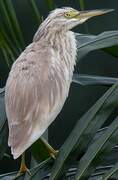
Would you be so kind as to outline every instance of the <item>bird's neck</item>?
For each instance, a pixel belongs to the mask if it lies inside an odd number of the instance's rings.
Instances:
[[[72,75],[74,68],[75,63],[76,65],[76,42],[74,33],[70,31],[59,30],[51,31],[51,29],[44,29],[46,30],[39,29],[34,37],[34,42],[39,41],[39,45],[42,41],[46,46],[48,46],[53,49],[55,50],[53,51],[57,53],[57,57],[58,55],[60,56],[62,61],[66,64],[66,66],[70,73],[70,75]]]
[[[39,28],[34,36],[33,41],[35,42],[43,40],[44,42],[46,39],[47,42],[54,41],[52,40],[56,38],[54,37],[58,37],[57,36],[65,33],[64,28],[63,30],[56,28],[58,27],[53,27],[45,24],[45,27],[43,24],[42,22],[42,24]]]

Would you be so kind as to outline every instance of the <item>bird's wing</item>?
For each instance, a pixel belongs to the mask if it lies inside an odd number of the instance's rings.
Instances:
[[[6,84],[5,101],[9,127],[9,146],[11,146],[12,153],[15,159],[20,155],[32,144],[40,137],[50,124],[55,118],[61,109],[63,105],[63,86],[64,82],[63,71],[57,64],[55,68],[55,62],[54,55],[51,54],[51,50],[47,48],[40,50],[33,44],[26,49],[19,57],[13,65]],[[62,83],[61,81],[62,78]]]

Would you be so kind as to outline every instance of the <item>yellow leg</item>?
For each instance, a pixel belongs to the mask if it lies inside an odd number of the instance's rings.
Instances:
[[[28,172],[29,174],[29,169],[27,167],[25,163],[25,153],[23,153],[21,159],[21,163],[19,173],[24,173]]]
[[[25,163],[25,152],[24,152],[21,157],[21,162],[20,169],[18,173],[15,178],[16,178],[27,172],[30,176],[31,174],[31,173],[27,167]]]
[[[57,156],[59,152],[60,151],[56,150],[52,149],[54,150],[50,153],[50,156],[54,159],[56,159]]]
[[[50,155],[53,159],[56,159],[57,156],[59,151],[58,150],[54,150],[46,140],[42,137],[41,138],[42,142],[44,143]]]

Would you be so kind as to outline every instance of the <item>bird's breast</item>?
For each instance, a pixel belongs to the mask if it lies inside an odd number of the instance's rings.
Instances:
[[[56,49],[52,49],[52,58],[53,56],[51,63],[52,64],[51,75],[53,78],[51,79],[54,79],[55,83],[56,90],[56,94],[58,94],[59,101],[62,100],[64,102],[68,95],[69,90],[71,82],[72,82],[72,78],[74,69],[74,65],[76,64],[76,42],[75,37],[73,32],[68,32],[62,37],[63,36],[59,36],[56,42],[57,44]],[[53,77],[52,75],[53,73]]]
[[[58,42],[56,42],[58,46],[57,57],[59,57],[59,61],[62,67],[65,74],[65,79],[66,77],[67,81],[71,81],[72,79],[73,72],[74,70],[74,66],[76,63],[76,54],[77,50],[76,45],[76,41],[75,36],[73,32],[70,31],[68,32],[62,36],[60,34],[59,40],[58,38]]]

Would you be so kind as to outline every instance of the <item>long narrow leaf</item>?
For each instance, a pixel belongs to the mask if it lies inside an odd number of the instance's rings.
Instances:
[[[118,174],[118,163],[116,163],[115,166],[114,166],[108,171],[107,171],[103,177],[104,180],[110,180],[108,179],[112,178],[113,175],[117,172]]]
[[[27,173],[24,178],[24,180],[30,180],[28,179],[32,180],[36,180],[43,179],[47,174],[46,168],[49,168],[50,167],[50,163],[52,162],[51,158],[49,158],[39,164],[35,167],[30,170],[31,174],[30,176],[28,173]],[[42,169],[45,169],[45,173],[44,170],[42,175],[41,171]]]
[[[92,75],[84,74],[74,74],[73,77],[73,82],[81,85],[110,85],[114,84],[118,82],[118,78],[107,77],[101,76]]]
[[[51,157],[51,153],[53,152],[57,153],[55,151],[46,140],[42,137],[40,138],[31,146],[32,154],[36,161],[39,162],[44,160],[50,157]]]
[[[14,42],[19,49],[21,49],[21,47],[18,39],[14,31],[14,28],[13,28],[11,20],[8,13],[7,8],[5,4],[5,1],[1,0],[0,3],[1,14],[4,18],[4,25],[5,23],[4,29],[5,33],[9,27],[9,31]]]
[[[3,56],[6,62],[8,68],[10,68],[10,63],[7,53],[4,48],[1,48],[1,50],[3,54]]]
[[[0,87],[0,131],[4,125],[6,118],[5,106],[4,101],[4,88],[1,89]]]
[[[22,32],[20,28],[19,22],[18,22],[15,11],[13,6],[13,2],[11,0],[7,0],[3,2],[5,2],[5,3],[9,18],[10,18],[12,26],[14,29],[15,34],[18,38],[19,42],[20,40],[21,47],[24,47],[25,45],[23,37]]]
[[[13,62],[15,59],[14,55],[12,51],[6,42],[7,41],[5,41],[1,38],[1,34],[0,36],[0,41],[1,39],[0,44],[0,49],[3,55],[4,59],[5,60],[8,67],[9,69],[10,63],[11,59]],[[1,56],[1,58],[2,58],[2,57]]]
[[[111,149],[115,147],[115,146],[118,142],[117,138],[118,134],[118,116],[111,124],[105,133],[97,140],[96,141],[95,143],[90,146],[85,154],[81,159],[79,163],[78,169],[76,177],[76,180],[81,180],[79,179],[85,178],[85,179],[89,177],[90,174],[89,174],[95,167],[96,162],[95,162],[98,157],[98,161],[100,160],[103,155],[104,151],[106,153],[111,151]],[[89,173],[87,170],[90,168]],[[93,166],[91,165],[92,163],[94,164]]]
[[[4,154],[5,150],[6,152],[7,144],[7,140],[8,130],[6,124],[6,115],[5,111],[4,98],[4,88],[2,89],[0,89],[0,158],[2,158]]]
[[[113,56],[118,58],[118,46],[115,46],[111,47],[103,49],[106,53],[111,54]]]
[[[1,28],[1,31],[0,31],[0,38],[2,38],[2,41],[4,44],[7,44],[7,45],[12,53],[12,54],[14,54],[14,56],[18,56],[20,52],[18,51],[17,47],[14,44],[13,42],[12,43],[10,38],[9,35]],[[1,47],[2,45],[0,45]],[[1,43],[0,44],[1,44]]]
[[[42,16],[41,16],[36,4],[37,3],[33,0],[28,0],[28,2],[32,10],[32,14],[35,18],[36,21],[38,25],[42,22]]]
[[[51,10],[55,8],[55,5],[53,0],[46,0],[46,4],[47,4],[49,10]]]
[[[66,141],[62,146],[60,150],[59,156],[57,158],[54,165],[51,176],[52,179],[55,179],[61,176],[62,170],[64,166],[72,151],[73,150],[77,150],[78,148],[78,154],[84,151],[88,144],[89,143],[96,132],[103,124],[109,116],[114,109],[118,106],[118,84],[116,84],[107,91],[95,104],[77,123],[75,127]],[[85,137],[87,137],[85,142]]]
[[[86,36],[88,35],[77,34],[76,32],[75,36],[76,35],[77,42],[78,54],[77,59],[78,57],[78,61],[84,56],[91,51],[99,49],[101,49],[112,46],[118,45],[118,31],[106,31],[108,32],[104,32],[96,36],[90,35]]]
[[[8,173],[0,175],[0,180],[32,180],[30,179],[34,180],[32,179],[38,180],[43,178],[40,178],[42,174],[41,175],[39,174],[42,168],[43,169],[46,165],[49,166],[49,164],[51,161],[51,160],[49,157],[48,159],[39,164],[35,167],[31,169],[30,168],[31,175],[30,175],[26,173],[27,174],[22,174],[18,177],[16,179],[16,175],[19,173],[17,172]]]

